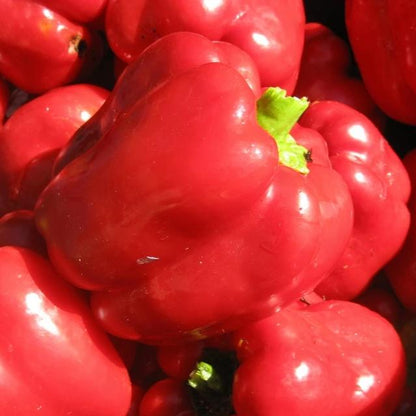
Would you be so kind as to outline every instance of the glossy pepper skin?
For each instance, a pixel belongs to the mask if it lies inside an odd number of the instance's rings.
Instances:
[[[356,109],[371,119],[378,127],[383,128],[385,123],[385,118],[368,93],[362,81],[358,78],[351,75],[352,62],[350,49],[347,43],[330,29],[320,23],[310,22],[305,25],[305,38],[300,71],[294,94],[299,97],[306,96],[311,101],[321,101],[328,100],[341,102]]]
[[[42,4],[52,10],[59,13],[72,21],[76,22],[87,23],[96,22],[103,17],[107,4],[107,0],[90,0],[86,1],[82,0],[36,0],[36,2]]]
[[[233,45],[223,42],[212,42],[208,39],[198,34],[187,32],[182,32],[169,35],[151,45],[133,62],[125,70],[121,80],[119,80],[114,90],[99,110],[97,116],[90,119],[76,132],[70,142],[64,148],[55,165],[55,172],[59,171],[73,159],[90,148],[106,134],[118,120],[126,114],[135,103],[169,80],[177,74],[210,62],[222,62],[236,68],[253,90],[256,95],[260,95],[259,79],[257,70],[253,62],[246,53]]]
[[[80,126],[84,124],[102,105],[109,94],[107,90],[90,84],[74,84],[53,89],[29,101],[16,110],[0,130],[0,211],[1,215],[16,209],[33,209],[37,196],[51,178],[53,165],[58,152],[70,139]]]
[[[300,308],[288,308],[242,329],[235,333],[237,352],[240,363],[234,378],[233,401],[236,413],[240,416],[298,416],[312,414],[323,416],[390,416],[399,403],[405,380],[405,367],[404,352],[399,336],[391,324],[375,312],[355,303],[335,300],[322,302]]]
[[[318,130],[326,141],[332,166],[343,178],[348,185],[354,205],[354,228],[347,247],[330,276],[319,284],[316,291],[327,298],[350,300],[359,295],[367,286],[375,274],[397,253],[404,241],[409,227],[410,216],[407,207],[407,202],[410,192],[410,181],[404,165],[385,139],[369,119],[357,111],[339,102],[323,101],[313,103],[301,118],[300,125]]]
[[[416,258],[415,254],[416,250],[416,223],[415,219],[416,207],[416,196],[415,192],[416,180],[416,150],[412,150],[403,157],[403,162],[409,174],[412,186],[412,190],[408,204],[408,207],[411,214],[411,224],[405,242],[398,253],[386,267],[385,270],[396,294],[404,306],[409,310],[416,314]]]
[[[110,46],[116,55],[126,62],[131,62],[151,43],[162,36],[178,31],[187,31],[199,33],[213,40],[220,40],[232,43],[244,50],[253,58],[259,70],[262,87],[277,86],[284,89],[290,94],[293,90],[299,69],[300,60],[302,49],[305,18],[302,0],[222,0],[211,2],[200,0],[189,1],[185,0],[109,0],[106,15],[106,32]]]
[[[74,289],[60,278],[45,259],[30,250],[8,246],[0,248],[0,299],[2,307],[0,314],[0,362],[2,370],[2,382],[0,388],[0,413],[6,415],[39,415],[52,416],[72,414],[82,416],[119,416],[127,413],[130,404],[131,386],[127,371],[106,335],[94,320],[86,302]]]
[[[416,34],[414,29],[416,22],[416,2],[404,0],[346,0],[345,17],[349,40],[366,87],[376,103],[387,115],[399,121],[407,124],[416,125]]]
[[[36,208],[36,222],[47,242],[49,254],[56,268],[73,284],[92,291],[92,308],[97,318],[109,332],[121,337],[137,339],[145,343],[181,343],[233,329],[295,299],[315,286],[331,268],[345,247],[352,225],[352,204],[345,182],[330,166],[324,142],[319,134],[299,127],[292,130],[294,137],[307,148],[314,147],[314,162],[308,163],[309,173],[302,173],[281,164],[284,152],[277,149],[276,142],[257,122],[257,113],[259,84],[248,84],[240,72],[227,63],[206,61],[189,67],[161,68],[162,75],[170,71],[170,78],[158,84],[157,73],[149,72],[156,86],[111,118],[116,121],[95,145],[65,166],[42,194]],[[110,99],[113,103],[119,99],[117,90],[125,78],[125,72]],[[138,71],[136,81],[139,91],[141,79],[148,83],[148,77]],[[169,56],[177,56],[182,50],[168,49]],[[182,53],[186,56],[193,53],[189,46]],[[149,71],[143,61],[139,68]],[[306,148],[299,158],[305,161]]]
[[[101,60],[102,52],[101,40],[96,33],[79,24],[73,22],[56,12],[32,0],[1,0],[0,5],[0,25],[2,29],[0,33],[0,73],[16,86],[30,93],[39,94],[56,87],[76,81],[90,73]]]

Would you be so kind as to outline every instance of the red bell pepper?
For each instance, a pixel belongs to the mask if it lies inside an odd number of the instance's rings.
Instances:
[[[352,65],[350,50],[346,42],[327,27],[319,23],[306,23],[305,30],[305,42],[303,51],[300,71],[294,94],[298,96],[306,96],[311,101],[333,100],[341,102],[354,108],[361,112],[371,119],[378,127],[383,128],[385,123],[385,118],[369,95],[362,81],[350,74]]]
[[[196,0],[191,1],[185,0],[166,1],[162,0],[109,0],[106,15],[106,34],[111,48],[118,57],[127,62],[131,62],[150,44],[160,37],[176,31],[189,31],[202,34],[210,39],[226,41],[234,44],[247,52],[257,64],[263,87],[278,86],[291,93],[296,83],[302,50],[305,18],[302,0],[226,0],[216,1]]]
[[[399,252],[390,263],[386,266],[385,271],[394,290],[403,305],[409,310],[416,314],[416,258],[415,254],[416,250],[416,163],[416,149],[413,149],[403,157],[403,162],[409,174],[412,186],[412,190],[408,205],[411,216],[411,224],[405,241]]]
[[[15,209],[32,209],[39,193],[51,178],[53,165],[58,150],[66,144],[77,129],[91,117],[101,107],[108,95],[108,91],[102,88],[87,84],[77,84],[53,89],[23,105],[15,111],[0,131],[0,215]]]
[[[364,82],[370,94],[379,107],[389,116],[401,122],[416,125],[416,33],[414,29],[416,25],[416,2],[406,0],[346,0],[345,17],[349,40]]]
[[[237,352],[240,363],[234,378],[233,393],[233,403],[238,416],[297,416],[315,414],[321,416],[391,416],[400,400],[405,380],[405,361],[403,348],[399,336],[390,323],[377,314],[360,305],[344,301],[327,301],[299,308],[288,308],[235,332]]]
[[[67,164],[41,195],[36,208],[36,222],[47,243],[50,257],[56,268],[73,284],[92,291],[92,307],[97,318],[107,330],[115,335],[157,344],[182,342],[233,329],[292,301],[313,288],[328,273],[344,249],[352,227],[352,203],[345,183],[330,166],[324,141],[316,132],[298,127],[291,131],[302,147],[288,134],[298,116],[307,106],[307,101],[285,96],[282,92],[271,88],[260,99],[256,94],[260,89],[258,84],[251,87],[239,72],[227,63],[215,62],[176,66],[177,62],[190,61],[193,53],[189,45],[178,59],[181,50],[166,49],[169,59],[159,54],[157,72],[142,59],[133,83],[121,84],[132,79],[125,71],[112,95],[108,109],[127,97],[117,90],[131,92],[133,84],[141,92],[149,84],[158,88],[147,89],[139,99],[115,112],[96,114],[95,126],[116,119],[95,145]],[[314,154],[313,161],[306,162],[309,147]],[[171,58],[175,66],[159,66]],[[171,36],[200,37],[193,34],[176,34]],[[150,63],[157,59],[147,51]],[[207,42],[209,50],[219,47]]]
[[[0,5],[0,73],[16,86],[30,93],[42,93],[48,90],[77,80],[90,73],[101,59],[102,53],[101,39],[95,32],[71,21],[59,14],[32,0],[1,0]]]
[[[60,278],[45,259],[29,250],[11,247],[0,247],[0,254],[0,355],[1,380],[0,389],[0,414],[5,415],[29,415],[42,414],[46,416],[66,415],[73,414],[79,416],[118,416],[126,414],[130,404],[131,392],[131,385],[127,371],[107,337],[94,320],[87,305],[75,290]]]
[[[186,386],[182,381],[168,378],[165,378],[152,385],[144,394],[140,402],[138,416],[197,416],[193,409],[192,405]]]
[[[410,216],[406,205],[410,192],[410,184],[408,175],[402,162],[376,127],[361,113],[339,102],[322,101],[313,103],[301,118],[300,123],[321,133],[327,143],[331,162],[334,169],[339,172],[348,185],[354,204],[354,228],[347,247],[330,276],[321,282],[316,289],[318,293],[328,298],[350,300],[359,295],[368,285],[374,276],[399,250],[406,236],[409,226]]]

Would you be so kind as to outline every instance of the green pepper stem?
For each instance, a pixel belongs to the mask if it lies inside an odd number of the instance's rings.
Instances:
[[[208,363],[202,361],[197,363],[196,368],[193,370],[188,379],[188,384],[193,388],[197,390],[204,391],[213,391],[218,392],[222,389],[222,385],[221,378],[215,370],[213,366]]]
[[[297,171],[303,174],[307,174],[309,170],[307,166],[307,161],[308,149],[296,143],[295,139],[289,133],[304,112],[309,107],[309,102],[306,97],[300,98],[286,95],[286,91],[277,87],[275,88],[268,88],[257,101],[257,120],[260,126],[270,134],[274,139],[277,145],[279,153],[279,160],[281,164]]]

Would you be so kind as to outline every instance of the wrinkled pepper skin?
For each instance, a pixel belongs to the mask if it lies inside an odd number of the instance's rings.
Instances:
[[[349,40],[357,63],[364,82],[370,94],[379,107],[390,117],[406,124],[416,125],[416,32],[414,28],[416,24],[416,3],[408,0],[346,0],[345,17]]]
[[[385,118],[368,93],[362,81],[350,74],[352,65],[350,51],[347,43],[330,29],[322,24],[312,22],[305,25],[305,40],[300,71],[294,94],[299,97],[306,96],[311,101],[321,101],[328,100],[341,102],[350,106],[361,112],[371,119],[378,127],[383,128],[385,123]]]
[[[404,352],[399,336],[391,324],[379,315],[360,305],[344,301],[326,301],[301,308],[288,308],[236,332],[235,337],[240,365],[234,378],[233,395],[234,408],[239,416],[300,416],[314,414],[321,416],[391,416],[400,399],[405,380],[405,365]]]
[[[130,404],[131,385],[127,371],[106,335],[97,324],[93,318],[87,304],[74,289],[60,278],[45,259],[30,250],[12,247],[0,247],[0,302],[2,306],[0,314],[0,361],[2,372],[2,382],[0,388],[0,413],[6,415],[39,415],[52,416],[73,414],[80,416],[118,416],[126,414]]]
[[[51,89],[77,80],[89,74],[100,61],[102,54],[101,40],[95,32],[69,20],[65,17],[32,0],[1,0],[0,5],[0,66],[0,73],[17,87],[30,93],[37,94],[43,93]]]
[[[97,86],[86,84],[74,84],[53,89],[40,96],[35,98],[18,108],[6,122],[0,132],[0,215],[19,208],[32,209],[39,193],[51,178],[53,165],[59,150],[67,143],[80,126],[86,122],[101,107],[108,95],[108,91]]]
[[[306,175],[279,164],[279,154],[274,140],[256,121],[257,84],[253,89],[236,69],[222,62],[209,62],[178,71],[113,118],[117,120],[94,146],[67,164],[43,192],[36,207],[36,223],[47,242],[49,255],[58,271],[76,286],[93,291],[91,302],[96,317],[107,331],[115,335],[154,344],[182,343],[233,329],[292,301],[313,288],[328,273],[344,249],[352,228],[352,203],[346,184],[330,166],[325,144],[319,133],[298,127],[292,132],[299,143],[312,150],[316,156]]]
[[[313,103],[301,118],[300,125],[318,130],[326,141],[332,166],[343,178],[348,185],[354,204],[354,228],[347,247],[330,276],[319,284],[316,291],[327,298],[350,300],[359,295],[367,286],[375,274],[397,253],[404,241],[409,227],[410,217],[406,204],[410,193],[410,181],[404,165],[379,131],[367,117],[342,103],[327,101]]]
[[[404,243],[400,250],[390,263],[386,266],[385,271],[396,294],[404,306],[409,310],[416,314],[416,224],[415,218],[416,212],[416,195],[415,191],[416,183],[416,150],[412,150],[403,157],[403,162],[409,174],[412,186],[412,190],[408,204],[408,207],[411,214],[411,222],[409,230]]]
[[[109,0],[106,15],[106,33],[111,48],[118,57],[127,62],[131,62],[150,44],[160,37],[176,31],[187,31],[199,33],[213,40],[220,40],[232,43],[244,50],[253,58],[259,70],[262,87],[277,86],[284,89],[290,94],[293,90],[298,74],[303,43],[305,18],[302,0],[223,0],[212,2],[201,0],[174,0]]]

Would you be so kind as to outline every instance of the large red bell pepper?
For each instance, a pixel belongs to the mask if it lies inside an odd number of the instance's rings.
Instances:
[[[379,315],[360,305],[343,301],[326,301],[296,309],[288,308],[235,333],[238,356],[240,363],[234,379],[233,394],[233,403],[238,416],[297,416],[313,414],[321,416],[391,416],[401,397],[406,375],[404,352],[399,336],[391,324]]]
[[[295,299],[314,287],[330,270],[345,247],[352,226],[352,204],[344,180],[330,167],[325,143],[318,133],[299,127],[292,130],[293,134],[304,147],[297,145],[288,132],[307,105],[306,101],[284,96],[281,91],[270,89],[259,99],[260,85],[249,82],[230,64],[241,60],[227,59],[227,51],[235,55],[238,49],[231,45],[214,44],[198,35],[181,33],[160,39],[153,50],[166,52],[155,56],[148,50],[133,73],[125,72],[112,94],[107,108],[111,112],[96,114],[92,133],[96,134],[101,121],[108,126],[96,144],[64,167],[40,197],[36,210],[36,221],[47,242],[49,254],[56,268],[73,284],[93,291],[92,306],[97,318],[108,331],[121,337],[134,338],[150,343],[172,343],[206,336],[237,327]],[[184,49],[160,46],[165,42],[172,46],[172,38],[185,39],[195,39]],[[211,62],[211,52],[222,49],[223,60]],[[130,91],[135,89],[143,93],[138,99]],[[310,147],[314,160],[307,162]],[[202,55],[210,59],[192,59]]]
[[[0,364],[1,372],[0,397],[0,413],[4,415],[33,415],[42,414],[46,416],[68,415],[87,416],[118,416],[126,414],[130,404],[131,385],[127,371],[106,335],[97,324],[93,318],[86,302],[74,289],[60,278],[45,259],[29,250],[11,247],[0,247]]]
[[[247,52],[258,65],[262,86],[278,86],[292,93],[298,74],[303,43],[305,18],[302,0],[225,0],[217,1],[195,0],[191,1],[185,0],[166,1],[162,0],[109,0],[106,13],[106,34],[112,49],[118,57],[127,62],[131,62],[150,44],[160,37],[176,31],[189,31],[202,34],[210,39],[226,41],[234,44]]]
[[[50,89],[78,80],[91,72],[96,65],[100,62],[102,54],[102,43],[97,33],[71,21],[58,13],[32,0],[1,0],[0,5],[0,73],[19,88],[31,93],[42,93]]]
[[[410,181],[404,165],[377,128],[361,113],[339,102],[322,101],[313,103],[299,121],[304,126],[315,129],[321,133],[327,143],[332,166],[340,173],[348,185],[354,204],[354,229],[347,247],[330,276],[318,285],[317,292],[329,298],[344,299],[352,299],[363,291],[377,272],[397,253],[404,241],[409,227],[410,216],[406,205],[410,192]]]
[[[345,16],[348,35],[356,60],[365,84],[369,92],[379,107],[391,117],[401,122],[416,125],[416,2],[406,0],[346,0]]]

